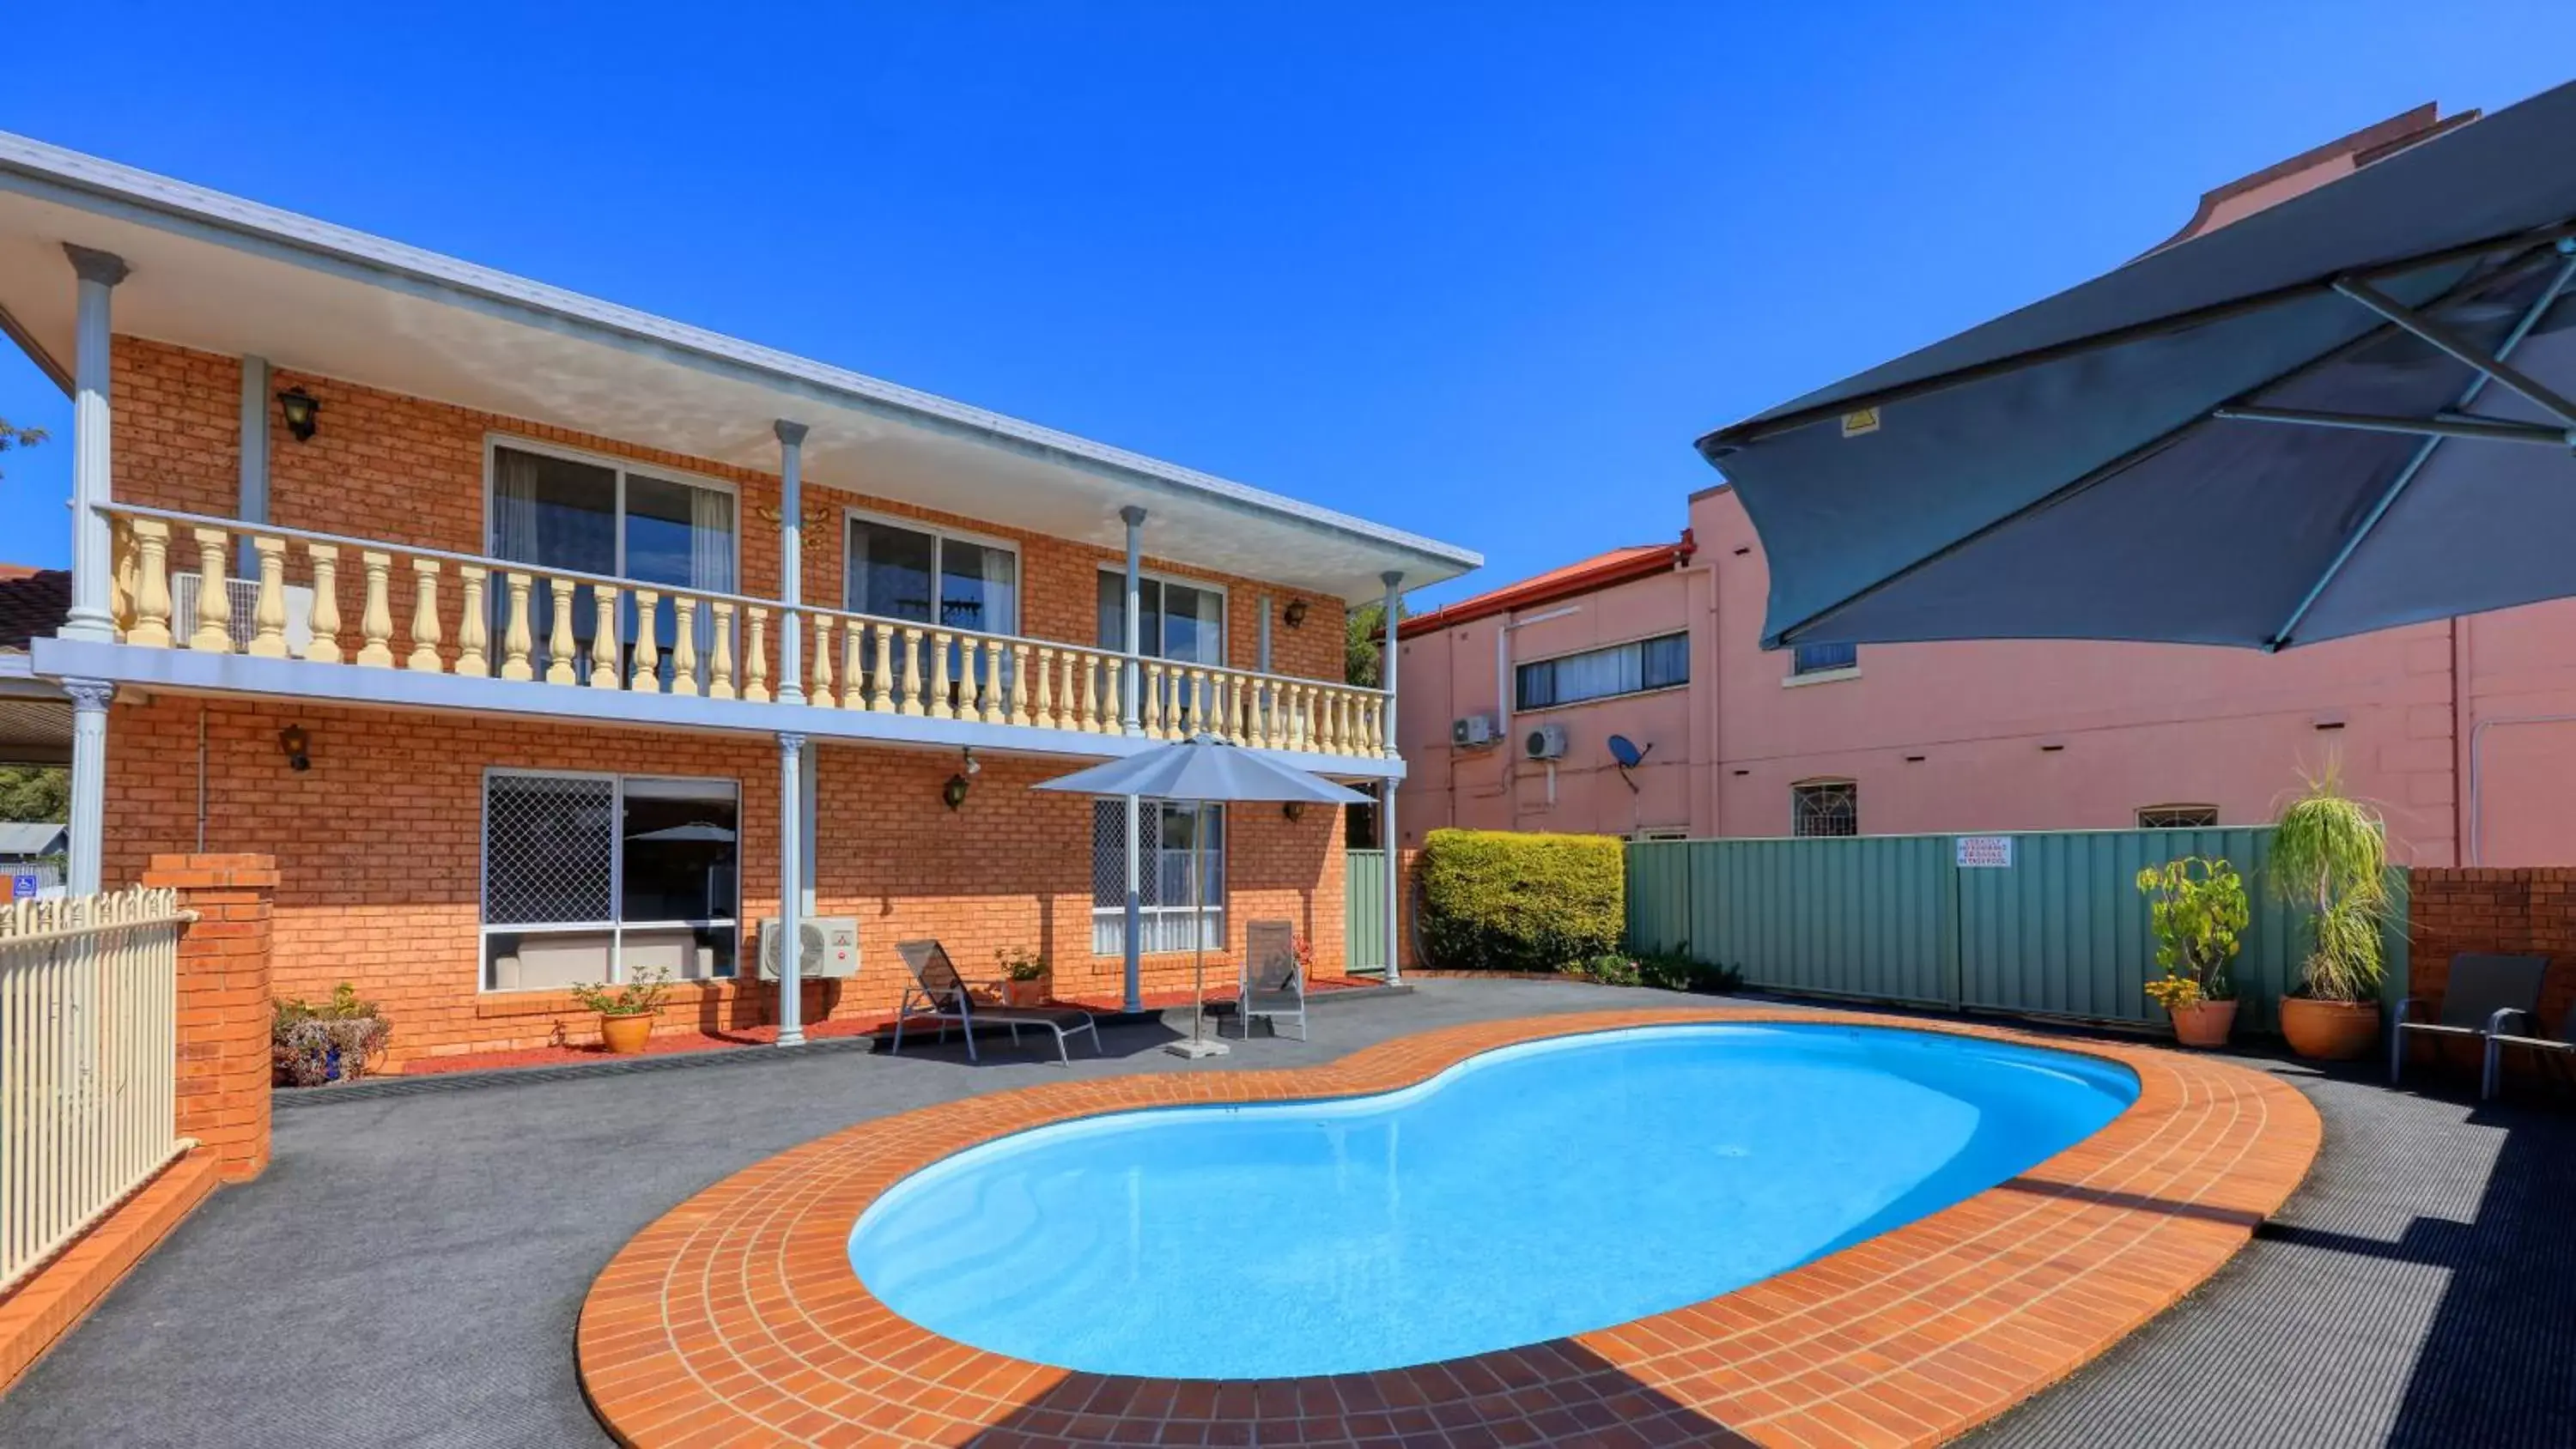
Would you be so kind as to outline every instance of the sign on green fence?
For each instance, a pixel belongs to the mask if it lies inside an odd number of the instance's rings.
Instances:
[[[2146,902],[2134,885],[2139,869],[2190,855],[2229,859],[2248,880],[2254,912],[2232,971],[2242,1029],[2275,1030],[2279,996],[2295,985],[2306,948],[2304,922],[2261,887],[2272,838],[2268,828],[1637,842],[1628,847],[1627,911],[1631,947],[1642,951],[1676,951],[1741,972],[1748,986],[1791,994],[2160,1027],[2165,1015],[2142,991],[2156,970]],[[2389,931],[2392,980],[2403,982],[2405,934],[2402,918]]]

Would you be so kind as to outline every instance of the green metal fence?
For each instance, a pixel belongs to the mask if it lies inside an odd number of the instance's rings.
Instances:
[[[1391,958],[1391,937],[1387,917],[1387,856],[1384,850],[1348,850],[1346,854],[1345,949],[1348,971],[1383,971]]]
[[[2191,855],[2230,859],[2247,878],[2253,914],[2234,968],[2242,1028],[2274,1030],[2279,996],[2294,983],[2306,948],[2302,922],[2263,889],[2272,832],[2264,828],[1634,843],[1627,850],[1627,921],[1634,949],[1685,951],[1695,959],[1740,970],[1749,986],[1785,993],[2152,1026],[2164,1021],[2142,987],[2156,973],[2146,902],[2133,883],[2140,868]],[[2403,908],[2391,923],[2391,992],[2401,991],[2406,969]]]

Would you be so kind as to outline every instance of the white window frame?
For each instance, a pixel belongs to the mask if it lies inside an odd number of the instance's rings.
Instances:
[[[731,974],[705,978],[711,982],[741,979],[743,948],[740,941],[742,886],[739,850],[743,796],[738,778],[668,774],[645,771],[626,772],[487,766],[482,770],[478,840],[478,950],[476,967],[478,995],[514,996],[560,990],[551,986],[504,990],[490,986],[490,938],[493,934],[532,935],[609,934],[610,940],[608,985],[626,981],[623,956],[626,933],[731,927],[737,937]],[[488,921],[491,812],[491,783],[497,778],[604,780],[612,785],[609,872],[610,919],[604,921],[495,924]],[[737,819],[736,916],[703,920],[620,921],[623,907],[624,809],[629,780],[669,781],[693,785],[722,786],[732,791]]]
[[[1234,881],[1232,851],[1234,812],[1227,810],[1223,802],[1146,800],[1140,803],[1140,811],[1172,809],[1195,809],[1202,823],[1211,812],[1223,821],[1224,842],[1217,854],[1223,885],[1215,900],[1192,905],[1139,905],[1139,929],[1144,931],[1147,921],[1194,916],[1200,920],[1199,936],[1204,939],[1209,916],[1217,921],[1219,944],[1208,949],[1223,952],[1231,924],[1230,901]],[[1104,922],[1116,922],[1124,930],[1124,902],[1107,906],[1093,905],[1089,914],[1093,927],[1091,954],[1096,958],[1113,958],[1123,954],[1123,939],[1119,949],[1102,951],[1100,928]],[[1148,951],[1140,949],[1138,955],[1165,956],[1188,953],[1189,946]],[[1140,857],[1140,872],[1161,870],[1160,848],[1150,860]],[[1123,797],[1100,797],[1123,811]],[[1123,873],[1123,850],[1120,865]]]
[[[1148,569],[1139,569],[1139,581],[1151,581],[1163,586],[1176,585],[1216,595],[1220,601],[1220,620],[1219,659],[1215,661],[1181,661],[1208,667],[1231,668],[1232,631],[1230,586],[1219,582]],[[1098,565],[1097,572],[1125,581],[1124,565],[1104,562]],[[1153,649],[1142,649],[1144,658],[1170,661],[1170,656],[1160,653],[1163,641],[1155,640]],[[1114,652],[1124,652],[1124,636],[1114,643],[1096,646]],[[1162,621],[1168,634],[1168,613],[1157,613]],[[1097,587],[1095,582],[1094,605],[1096,611]]]
[[[920,623],[920,627],[1016,639],[1021,637],[1021,617],[1028,590],[1026,555],[1019,541],[855,506],[843,506],[840,530],[840,611],[877,619],[891,617],[864,613],[850,597],[850,576],[854,553],[849,531],[853,523],[866,523],[926,535],[933,539],[932,572],[932,620]],[[1011,554],[1014,566],[1013,617],[1007,630],[961,629],[938,622],[936,596],[944,562],[945,544],[952,540]]]
[[[1653,632],[1528,659],[1512,659],[1509,685],[1514,717],[1568,709],[1689,689],[1699,666],[1689,646],[1690,630],[1660,629]],[[1643,645],[1670,638],[1683,638],[1686,677],[1678,682],[1595,696],[1573,701],[1533,706],[1521,706],[1519,680],[1522,668],[1551,663],[1633,646],[1640,650],[1640,675],[1642,679]]]
[[[614,566],[610,576],[627,580],[627,487],[630,475],[641,473],[649,478],[722,493],[734,500],[732,589],[709,591],[745,596],[741,551],[747,523],[740,487],[732,482],[685,470],[640,463],[617,455],[528,439],[507,433],[487,432],[484,441],[481,501],[483,556],[499,560],[494,530],[493,490],[497,472],[497,452],[502,448],[614,470],[615,478]],[[510,560],[540,571],[549,566]]]

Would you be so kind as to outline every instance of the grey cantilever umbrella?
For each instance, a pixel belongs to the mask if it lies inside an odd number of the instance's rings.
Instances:
[[[2576,101],[2572,84],[2422,140],[2297,197],[1699,440],[1702,453],[1732,482],[1762,540],[1772,573],[1765,645],[2011,637],[2135,639],[2277,648],[2576,593]]]
[[[1037,784],[1034,789],[1097,796],[1129,796],[1184,803],[1288,802],[1342,805],[1368,802],[1369,797],[1282,763],[1266,755],[1201,734]],[[1177,1054],[1194,1057],[1223,1054],[1222,1045],[1207,1038],[1204,1031],[1204,933],[1194,928],[1194,1026],[1190,1040],[1171,1044]],[[1194,895],[1204,887],[1201,831],[1191,833],[1191,880]],[[1138,929],[1131,909],[1126,929]]]

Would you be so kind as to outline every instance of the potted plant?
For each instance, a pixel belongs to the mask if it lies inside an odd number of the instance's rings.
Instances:
[[[997,949],[996,957],[1003,973],[1005,1004],[1013,1006],[1036,1006],[1051,1000],[1052,988],[1051,966],[1045,956],[1023,947]]]
[[[369,1073],[382,1055],[391,1030],[375,1004],[359,998],[352,984],[341,981],[327,1000],[317,1005],[300,997],[280,999],[272,1004],[272,1081],[283,1086],[313,1086],[355,1080]]]
[[[2165,976],[2146,984],[2145,993],[2167,1008],[2179,1044],[2198,1049],[2225,1045],[2236,1008],[2227,967],[2239,951],[2240,937],[2250,919],[2250,907],[2241,878],[2230,862],[2192,856],[2140,871],[2136,887],[2150,899],[2150,925],[2157,942],[2157,960]]]
[[[2347,1060],[2371,1050],[2380,1039],[2379,986],[2385,969],[2381,933],[2388,906],[2385,823],[2377,811],[2340,793],[2338,771],[2332,764],[2283,810],[2275,827],[2269,871],[2276,894],[2310,915],[2314,938],[2299,987],[2282,1001],[2282,1031],[2294,1053],[2314,1059]]]
[[[658,966],[639,973],[636,978],[612,990],[604,984],[575,984],[571,993],[579,1005],[598,1014],[601,1034],[608,1051],[615,1055],[643,1052],[651,1034],[654,1018],[669,988],[670,971]]]

